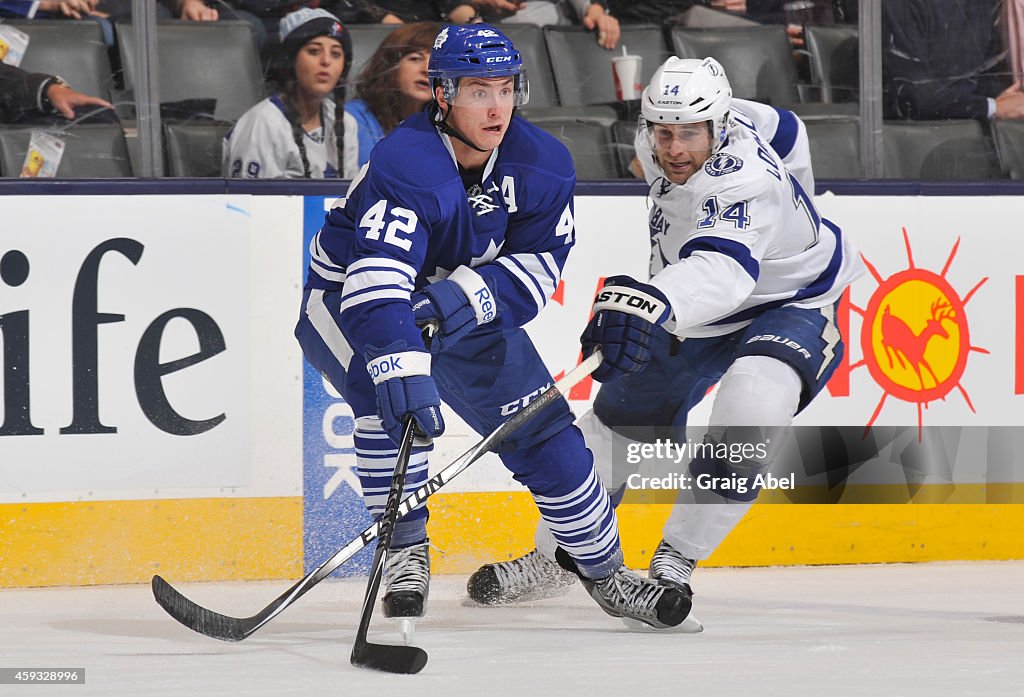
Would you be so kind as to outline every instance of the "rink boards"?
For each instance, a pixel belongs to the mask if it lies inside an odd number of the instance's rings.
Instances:
[[[355,491],[352,415],[344,401],[304,364],[292,334],[305,266],[303,254],[329,200],[321,196],[209,194],[159,195],[4,196],[0,253],[0,326],[3,332],[3,420],[0,426],[0,586],[144,582],[156,571],[175,581],[297,577],[335,551],[368,522]],[[1024,218],[1024,199],[1016,195],[897,195],[883,190],[818,197],[819,207],[855,240],[871,270],[852,287],[838,317],[849,347],[842,368],[799,424],[1003,428],[1024,427],[1024,271],[1016,222]],[[912,490],[913,503],[759,504],[710,561],[721,566],[1024,558],[1022,482],[958,461],[956,495],[929,479]],[[529,329],[554,374],[573,367],[595,287],[606,274],[645,275],[647,201],[642,195],[580,195],[576,202],[577,243],[554,299]],[[430,527],[437,572],[467,572],[484,562],[529,549],[536,513],[528,496],[490,456],[434,497]],[[668,505],[630,504],[618,509],[628,561],[640,567],[658,541]],[[434,452],[434,469],[453,460],[478,439],[450,412],[448,432]],[[585,380],[569,397],[578,415],[588,407],[596,386]],[[927,336],[930,319],[944,323],[946,336]],[[704,400],[691,421],[707,420],[709,400]],[[923,360],[936,377],[920,377]],[[893,333],[895,316],[908,331]]]

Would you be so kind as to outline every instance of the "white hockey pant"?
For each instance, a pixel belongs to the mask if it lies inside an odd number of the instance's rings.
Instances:
[[[746,356],[736,360],[721,379],[709,422],[709,432],[713,435],[730,426],[755,425],[773,430],[771,440],[777,445],[771,448],[767,460],[757,463],[763,472],[771,463],[771,456],[781,445],[797,411],[803,384],[796,371],[781,361],[763,356]],[[707,559],[750,509],[754,501],[735,501],[715,493],[701,492],[701,504],[696,503],[696,490],[680,490],[663,532],[664,539],[686,557],[698,560]],[[622,487],[633,470],[621,463],[613,468],[614,452],[624,453],[630,440],[614,433],[590,410],[576,422],[583,432],[588,446],[593,451],[596,470],[609,492],[616,492]],[[550,533],[541,520],[534,537],[541,553],[553,558],[555,545]]]

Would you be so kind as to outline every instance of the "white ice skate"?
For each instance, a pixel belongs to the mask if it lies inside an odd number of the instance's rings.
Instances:
[[[409,547],[390,551],[388,556],[384,579],[385,593],[382,598],[383,616],[398,620],[399,630],[406,645],[412,642],[415,630],[415,620],[425,615],[429,592],[430,570],[429,541],[425,541]]]
[[[544,556],[535,548],[527,554],[512,560],[485,565],[476,571],[467,582],[467,593],[472,600],[483,605],[499,605],[552,598],[565,595],[576,580],[576,575],[563,569],[554,561]]]
[[[688,580],[697,562],[685,557],[666,542],[662,540],[652,557],[649,567],[649,577],[661,583],[674,586],[691,598],[693,594]],[[703,624],[692,613],[674,630],[685,633],[697,633],[703,631]],[[636,623],[633,628],[645,628],[642,624]]]
[[[696,565],[696,561],[685,557],[663,539],[653,554],[649,567],[649,574],[650,578],[675,585],[692,596],[692,590],[689,583],[691,575]]]
[[[579,578],[591,596],[607,614],[622,619],[627,626],[634,628],[636,623],[641,623],[649,628],[660,629],[676,628],[683,624],[691,609],[690,595],[683,590],[671,584],[662,584],[655,580],[640,576],[623,565],[613,573],[601,579],[592,579],[580,574]],[[556,554],[559,564],[568,569],[577,569],[575,563],[564,549],[558,547]]]
[[[598,604],[610,615],[621,618],[626,625],[635,628],[637,623],[656,629],[675,628],[682,624],[689,614],[691,604],[689,596],[674,586],[663,585],[651,579],[644,578],[623,566],[610,576],[596,580],[580,577],[584,585]]]

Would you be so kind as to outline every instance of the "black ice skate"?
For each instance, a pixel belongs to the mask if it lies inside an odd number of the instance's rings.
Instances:
[[[663,539],[653,554],[649,567],[649,577],[655,579],[664,584],[670,584],[685,592],[692,599],[692,590],[689,583],[691,574],[696,565],[696,561],[685,557]]]
[[[388,555],[384,578],[385,592],[382,598],[383,616],[400,620],[400,630],[406,643],[410,643],[414,629],[413,620],[424,616],[428,599],[430,574],[429,541],[425,541],[406,548],[391,550]]]
[[[551,598],[566,594],[577,578],[575,574],[564,569],[555,562],[541,554],[536,548],[527,554],[512,560],[484,565],[471,576],[467,584],[468,595],[474,601],[483,605],[498,605]]]
[[[556,553],[557,560],[564,568],[575,571],[591,596],[608,615],[621,618],[631,626],[630,620],[658,629],[666,629],[680,626],[689,614],[691,607],[690,596],[682,590],[672,585],[667,585],[640,576],[623,565],[609,576],[599,579],[590,579],[579,573],[574,562],[565,550],[559,548]]]

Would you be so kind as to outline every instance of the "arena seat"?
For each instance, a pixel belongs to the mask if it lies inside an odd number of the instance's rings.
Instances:
[[[613,144],[620,170],[621,177],[630,178],[634,177],[629,167],[635,155],[634,141],[639,122],[635,120],[618,121],[613,124],[611,129]]]
[[[947,121],[884,121],[883,128],[885,178],[935,180],[987,180],[997,176],[998,170],[991,147],[984,135],[980,123],[974,120],[951,120]]]
[[[661,28],[653,25],[622,25],[622,33],[617,51],[609,51],[598,46],[593,33],[578,27],[549,26],[544,28],[544,38],[551,58],[554,81],[557,88],[559,104],[567,106],[616,102],[616,96],[612,72],[612,58],[621,54],[623,46],[631,55],[640,55],[642,59],[641,82],[645,85],[659,66],[669,56]]]
[[[854,118],[835,118],[833,119],[817,119],[805,121],[815,179],[857,179],[864,178],[865,174],[860,152],[860,137],[859,120]]]
[[[758,101],[776,106],[785,106],[799,102],[798,77],[791,53],[791,47],[784,28],[778,25],[761,25],[763,26],[692,29],[675,26],[670,31],[672,46],[680,58],[695,58],[714,57],[724,68],[736,97]]]
[[[603,180],[620,178],[619,172],[611,138],[610,128],[600,120],[590,120],[576,118],[563,120],[551,119],[536,124],[541,128],[561,141],[569,150],[574,160],[578,180]]]
[[[1018,121],[999,120],[993,122],[993,128],[998,156],[1002,169],[1012,180],[1024,180],[1024,122]]]
[[[227,122],[197,121],[183,122],[167,122],[163,124],[166,148],[165,167],[169,177],[220,177],[224,136],[233,125]]]
[[[608,105],[586,105],[570,107],[551,106],[547,107],[539,107],[533,106],[532,99],[530,104],[518,110],[517,113],[533,123],[538,124],[547,121],[564,121],[577,119],[585,121],[595,121],[610,128],[618,119],[616,110]]]
[[[5,23],[29,35],[29,43],[19,67],[27,72],[60,75],[77,91],[105,99],[110,99],[113,80],[111,65],[100,26],[92,20],[46,20],[34,19],[5,21]]]
[[[859,91],[859,35],[857,27],[846,25],[834,26],[807,26],[804,31],[805,41],[807,47],[812,85],[819,88],[822,102],[857,102]]]
[[[353,46],[353,57],[352,66],[348,75],[348,87],[345,99],[350,100],[355,97],[355,87],[359,79],[360,72],[383,41],[396,27],[396,25],[370,24],[346,24]]]
[[[124,133],[119,125],[79,125],[68,129],[32,128],[0,129],[0,176],[19,177],[28,150],[32,131],[39,130],[53,133],[65,140],[65,148],[56,175],[60,178],[117,178],[133,176]]]
[[[529,107],[551,107],[559,104],[552,66],[541,27],[531,24],[507,24],[499,27],[508,36],[522,56],[529,80],[530,94]]]
[[[196,22],[168,20],[157,23],[157,38],[159,99],[162,104],[193,99],[216,99],[216,108],[211,116],[221,120],[234,121],[265,96],[262,69],[249,24],[243,21]],[[135,52],[135,36],[129,25],[119,23],[117,37],[125,74],[125,88],[134,90]]]

